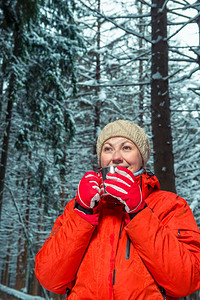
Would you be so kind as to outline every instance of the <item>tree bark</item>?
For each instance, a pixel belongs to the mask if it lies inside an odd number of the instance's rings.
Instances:
[[[20,291],[22,289],[26,287],[26,278],[27,270],[26,266],[27,260],[27,244],[25,240],[20,236],[23,236],[22,230],[20,230],[19,235],[20,237],[18,241],[18,251],[17,264],[15,282],[15,289]]]
[[[141,85],[139,87],[139,124],[142,128],[143,124],[143,120],[144,98],[144,87],[145,86]],[[144,70],[143,66],[143,62],[141,59],[139,62],[139,82],[142,82],[143,78]],[[138,5],[139,16],[140,15],[142,15],[143,11],[143,3],[141,2],[136,1],[136,5]],[[139,33],[142,35],[144,29],[142,24],[143,20],[139,19],[139,26],[138,24]],[[139,38],[139,48],[141,52],[143,47],[143,42],[144,42],[142,38]]]
[[[152,0],[151,19],[152,17],[152,70],[151,93],[151,105],[152,125],[154,157],[154,171],[156,176],[158,176],[162,189],[175,192],[174,158],[173,151],[170,115],[170,102],[168,86],[168,46],[166,38],[167,36],[167,10],[163,0]]]
[[[13,230],[10,230],[8,240],[8,244],[6,254],[7,252],[5,260],[5,267],[4,267],[2,272],[3,276],[2,277],[2,281],[3,285],[8,286],[9,286],[9,268],[10,258],[12,239]],[[5,297],[7,297],[5,293],[3,293],[2,298],[2,300],[6,300],[7,298]],[[13,222],[12,222],[10,227],[13,229]]]
[[[95,111],[94,130],[94,139],[95,141],[93,151],[94,156],[96,153],[96,140],[98,135],[98,131],[100,127],[100,100],[98,99],[99,97],[100,87],[96,87],[95,90],[96,100],[95,107]],[[98,18],[97,23],[97,45],[96,64],[96,73],[95,78],[97,83],[99,83],[100,79],[100,38],[101,37],[100,33],[101,25],[100,18]],[[98,167],[95,158],[95,160],[93,163],[93,169],[95,169]],[[100,11],[101,0],[98,0],[98,11]]]

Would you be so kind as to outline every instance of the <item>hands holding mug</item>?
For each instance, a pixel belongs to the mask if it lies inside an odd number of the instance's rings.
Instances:
[[[125,205],[125,208],[126,212],[131,213],[135,213],[144,208],[145,204],[140,187],[133,173],[128,169],[124,167],[118,166],[115,169],[115,173],[108,173],[106,177],[107,178],[104,182],[106,192],[118,200]]]
[[[133,173],[128,169],[124,167],[120,166],[111,166],[111,171],[106,174],[107,170],[102,169],[99,174],[93,171],[88,172],[84,175],[79,184],[77,192],[76,201],[79,205],[79,209],[86,214],[91,214],[93,208],[97,206],[100,199],[102,195],[109,194],[120,202],[125,205],[126,212],[131,213],[135,213],[144,208],[145,204],[140,187]],[[107,197],[104,197],[105,202]]]

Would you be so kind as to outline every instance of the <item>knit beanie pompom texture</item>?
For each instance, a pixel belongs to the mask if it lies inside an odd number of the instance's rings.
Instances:
[[[110,123],[106,125],[100,133],[100,134],[97,140],[97,146],[96,146],[98,161],[100,165],[100,159],[102,147],[105,141],[113,137],[124,137],[132,141],[137,147],[140,152],[141,155],[143,160],[143,166],[144,168],[149,158],[151,151],[150,144],[148,139],[147,136],[142,128],[131,121],[127,120],[117,120],[115,121]]]

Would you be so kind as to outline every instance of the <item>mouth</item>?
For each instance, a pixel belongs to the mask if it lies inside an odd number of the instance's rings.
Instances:
[[[127,168],[131,166],[130,165],[118,164],[112,164],[108,166],[116,166],[114,167],[119,166]]]

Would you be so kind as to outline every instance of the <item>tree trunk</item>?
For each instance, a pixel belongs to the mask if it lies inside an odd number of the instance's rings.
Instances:
[[[27,236],[24,236],[25,233],[20,229],[19,235],[18,246],[17,268],[16,272],[15,283],[15,289],[20,290],[26,288],[27,292],[28,290],[28,283],[29,277],[28,279],[29,274],[30,273],[26,271],[29,269],[28,252],[28,243]],[[23,225],[26,229],[27,234],[29,231],[30,210],[30,199],[31,179],[31,175],[30,171],[28,171],[27,175],[27,184],[26,183],[23,185],[27,185],[26,202],[24,198],[24,209],[25,213],[24,218],[24,223]],[[32,155],[30,151],[27,155],[27,161],[29,160],[31,166]],[[23,211],[23,204],[21,207],[21,211]]]
[[[27,244],[25,239],[23,238],[23,234],[22,230],[20,230],[19,235],[20,237],[18,243],[18,250],[17,265],[15,281],[15,289],[20,291],[22,289],[26,287],[26,278],[27,270],[26,266],[27,260]]]
[[[96,87],[95,90],[96,100],[95,107],[95,111],[94,130],[94,141],[95,139],[93,151],[94,155],[96,154],[96,140],[98,136],[98,131],[100,127],[100,102],[98,98],[99,98],[99,87]],[[100,29],[101,27],[100,18],[98,18],[97,23],[97,44],[96,63],[96,83],[99,83],[100,79],[100,39]],[[93,163],[93,169],[95,169],[98,167],[95,159]],[[101,0],[98,0],[98,11],[100,11],[100,8]]]
[[[152,125],[154,157],[154,173],[158,176],[162,189],[175,192],[174,158],[173,151],[170,116],[170,103],[168,85],[168,45],[166,40],[167,34],[167,10],[165,5],[163,8],[164,0],[152,0],[152,8],[151,12],[152,22],[152,70],[151,93],[151,103]]]
[[[7,248],[7,252],[5,262],[5,266],[2,273],[4,275],[2,276],[3,280],[2,281],[3,285],[8,286],[9,286],[9,271],[10,255],[11,250],[12,238],[13,230],[11,231],[10,229],[8,244]],[[7,295],[4,293],[3,292],[2,299],[2,300],[6,300]],[[11,223],[11,228],[13,229],[13,223]]]
[[[39,203],[38,212],[36,217],[37,219],[37,228],[36,245],[37,245],[36,249],[36,253],[38,252],[40,248],[39,245],[41,241],[41,232],[44,230],[43,225],[45,223],[43,218],[42,207],[42,198],[40,198]],[[39,288],[40,286],[38,281],[35,275],[35,271],[32,277],[31,275],[32,282],[31,280],[31,294],[34,295],[39,295]]]
[[[144,98],[144,87],[143,85],[139,85],[139,124],[142,128],[143,124],[143,120]],[[139,62],[139,81],[142,82],[143,78],[144,70],[143,66],[143,62],[142,58]],[[143,11],[143,3],[141,2],[136,1],[136,5],[137,3],[139,7],[138,8],[139,15],[142,15]],[[139,21],[138,30],[139,28],[139,33],[142,35],[144,29],[142,23],[143,21],[140,17]],[[143,45],[143,39],[141,38],[139,38],[139,48],[142,53]]]
[[[0,81],[0,125],[1,123],[2,108],[3,98],[3,80],[4,82],[3,77],[3,75],[2,75]],[[4,61],[3,59],[1,69],[0,68],[1,75],[2,73],[3,74],[2,70],[4,65]]]

